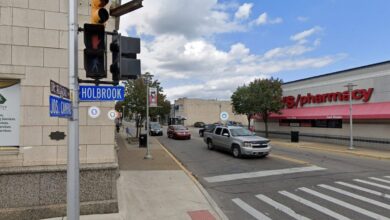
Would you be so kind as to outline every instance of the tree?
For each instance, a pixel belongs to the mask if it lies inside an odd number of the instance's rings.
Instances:
[[[279,79],[275,79],[271,77],[270,79],[256,79],[249,84],[249,101],[253,106],[255,112],[261,116],[264,122],[265,126],[265,134],[268,138],[268,118],[271,113],[276,113],[280,114],[280,110],[283,108],[282,97],[282,90],[281,86],[283,81]]]
[[[250,94],[249,87],[245,86],[239,87],[238,87],[231,97],[233,109],[233,112],[237,114],[243,114],[247,116],[248,124],[248,128],[249,130],[251,126],[250,123],[251,119],[255,111],[254,110],[253,106],[249,101]]]
[[[155,119],[158,115],[162,120],[165,115],[169,114],[170,110],[170,103],[167,99],[166,101],[166,97],[163,93],[163,89],[158,81],[159,80],[153,80],[153,76],[149,73],[144,73],[139,79],[135,80],[130,80],[126,81],[125,86],[125,97],[124,104],[134,117],[136,121],[136,125],[137,129],[136,133],[136,137],[138,137],[142,126],[146,118],[146,83],[148,83],[149,87],[153,87],[157,88],[158,94],[158,98],[157,103],[159,107],[155,108],[150,108],[149,114],[150,118]]]
[[[280,113],[280,111],[283,107],[282,101],[282,81],[279,79],[269,78],[271,79],[256,79],[247,86],[238,87],[231,97],[234,112],[240,114],[246,114],[248,121],[248,128],[250,128],[250,119],[256,114],[261,116],[265,124],[265,134],[268,138],[268,118],[271,113]]]

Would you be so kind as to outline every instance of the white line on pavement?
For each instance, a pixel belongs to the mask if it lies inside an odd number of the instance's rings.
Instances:
[[[288,207],[282,204],[277,202],[266,196],[261,194],[255,196],[257,197],[257,198],[267,203],[272,206],[276,209],[281,211],[297,220],[310,220],[310,219],[306,217],[299,214],[298,214]]]
[[[221,182],[234,180],[252,178],[262,177],[269,176],[277,175],[288,174],[303,172],[317,171],[326,170],[326,168],[324,168],[316,166],[311,166],[307,167],[301,167],[284,169],[274,170],[270,170],[254,172],[241,173],[233,174],[221,175],[209,177],[205,177],[204,179],[208,182]]]
[[[359,207],[340,200],[323,194],[307,188],[306,187],[302,187],[298,189],[301,190],[310,194],[318,197],[328,201],[352,210],[354,211],[370,217],[376,219],[386,220],[390,220],[390,218],[388,218],[384,216],[378,214]]]
[[[380,178],[373,177],[369,177],[370,179],[375,180],[386,183],[390,183],[390,181],[389,180],[385,180]]]
[[[363,183],[374,186],[381,188],[382,188],[390,190],[390,187],[388,186],[384,186],[386,185],[379,184],[372,182],[359,179],[354,179],[354,181]]]
[[[324,207],[305,199],[293,194],[286,191],[279,191],[279,193],[292,199],[303,204],[312,208],[327,215],[339,220],[350,220],[350,219],[333,211],[329,209]]]
[[[270,220],[272,219],[258,211],[240,199],[238,198],[234,198],[236,199],[232,199],[233,202],[249,214],[255,218],[259,220]]]
[[[375,205],[376,205],[383,208],[390,210],[390,205],[377,201],[372,199],[355,194],[341,189],[337,188],[324,184],[320,184],[319,186],[326,189],[342,194],[359,200]]]
[[[386,178],[390,178],[390,176],[383,176]]]
[[[386,198],[390,198],[390,195],[388,194],[383,193],[373,190],[362,187],[356,185],[343,182],[337,181],[339,182],[335,182],[335,183],[345,186],[359,190],[369,193],[373,194],[374,195],[381,196],[382,198],[382,196]]]

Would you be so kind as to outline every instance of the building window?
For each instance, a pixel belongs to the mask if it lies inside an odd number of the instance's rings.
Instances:
[[[342,120],[340,119],[327,119],[307,120],[287,119],[281,119],[283,120],[279,120],[279,126],[298,127],[309,127],[328,128],[342,128]]]

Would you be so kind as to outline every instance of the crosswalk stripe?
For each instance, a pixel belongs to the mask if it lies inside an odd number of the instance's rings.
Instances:
[[[390,187],[388,186],[384,186],[386,185],[379,184],[372,182],[359,179],[354,179],[354,181],[363,183],[374,186],[381,188],[390,190]]]
[[[310,220],[310,219],[306,217],[299,214],[298,214],[288,207],[282,204],[277,202],[266,196],[261,194],[255,196],[257,197],[257,198],[267,203],[272,206],[278,210],[279,210],[292,217],[295,219],[300,220]]]
[[[233,202],[249,214],[255,218],[259,220],[272,220],[272,219],[258,211],[252,207],[251,206],[240,199],[238,198],[234,198],[236,199],[232,199]]]
[[[319,186],[326,189],[342,194],[359,200],[375,205],[376,205],[383,208],[388,209],[390,210],[390,205],[384,203],[368,198],[352,193],[341,189],[337,188],[324,184],[320,184]]]
[[[386,183],[390,183],[390,181],[389,180],[385,180],[380,178],[373,177],[369,177],[370,179],[375,180]]]
[[[298,189],[301,190],[310,194],[326,200],[330,202],[332,202],[336,204],[352,210],[354,211],[370,217],[376,219],[386,220],[390,220],[390,218],[388,218],[384,216],[378,214],[359,207],[345,202],[340,200],[323,194],[307,188],[306,187],[302,187]]]
[[[387,198],[390,198],[390,195],[388,194],[383,193],[369,189],[362,187],[356,185],[343,182],[337,181],[339,182],[335,182],[335,183],[345,186],[359,190],[375,195]]]
[[[326,170],[326,168],[324,168],[316,166],[311,166],[307,167],[300,167],[283,169],[275,170],[269,170],[254,172],[241,173],[233,174],[221,175],[209,177],[208,177],[203,178],[208,182],[219,182],[235,180],[242,179],[253,178],[269,176],[287,174],[297,173],[302,172],[317,171]]]
[[[279,191],[279,193],[292,199],[303,204],[312,208],[327,215],[339,220],[350,220],[350,219],[333,211],[329,209],[312,202],[303,198],[293,194],[286,191]]]

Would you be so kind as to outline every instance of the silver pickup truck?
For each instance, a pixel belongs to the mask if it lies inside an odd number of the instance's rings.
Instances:
[[[261,157],[265,157],[271,152],[271,147],[268,139],[257,136],[250,131],[242,127],[232,126],[226,126],[228,127],[221,126],[217,126],[214,130],[207,132],[205,130],[203,140],[207,145],[208,149],[211,150],[218,148],[229,151],[233,154],[233,156],[238,158],[244,155],[252,155]]]

